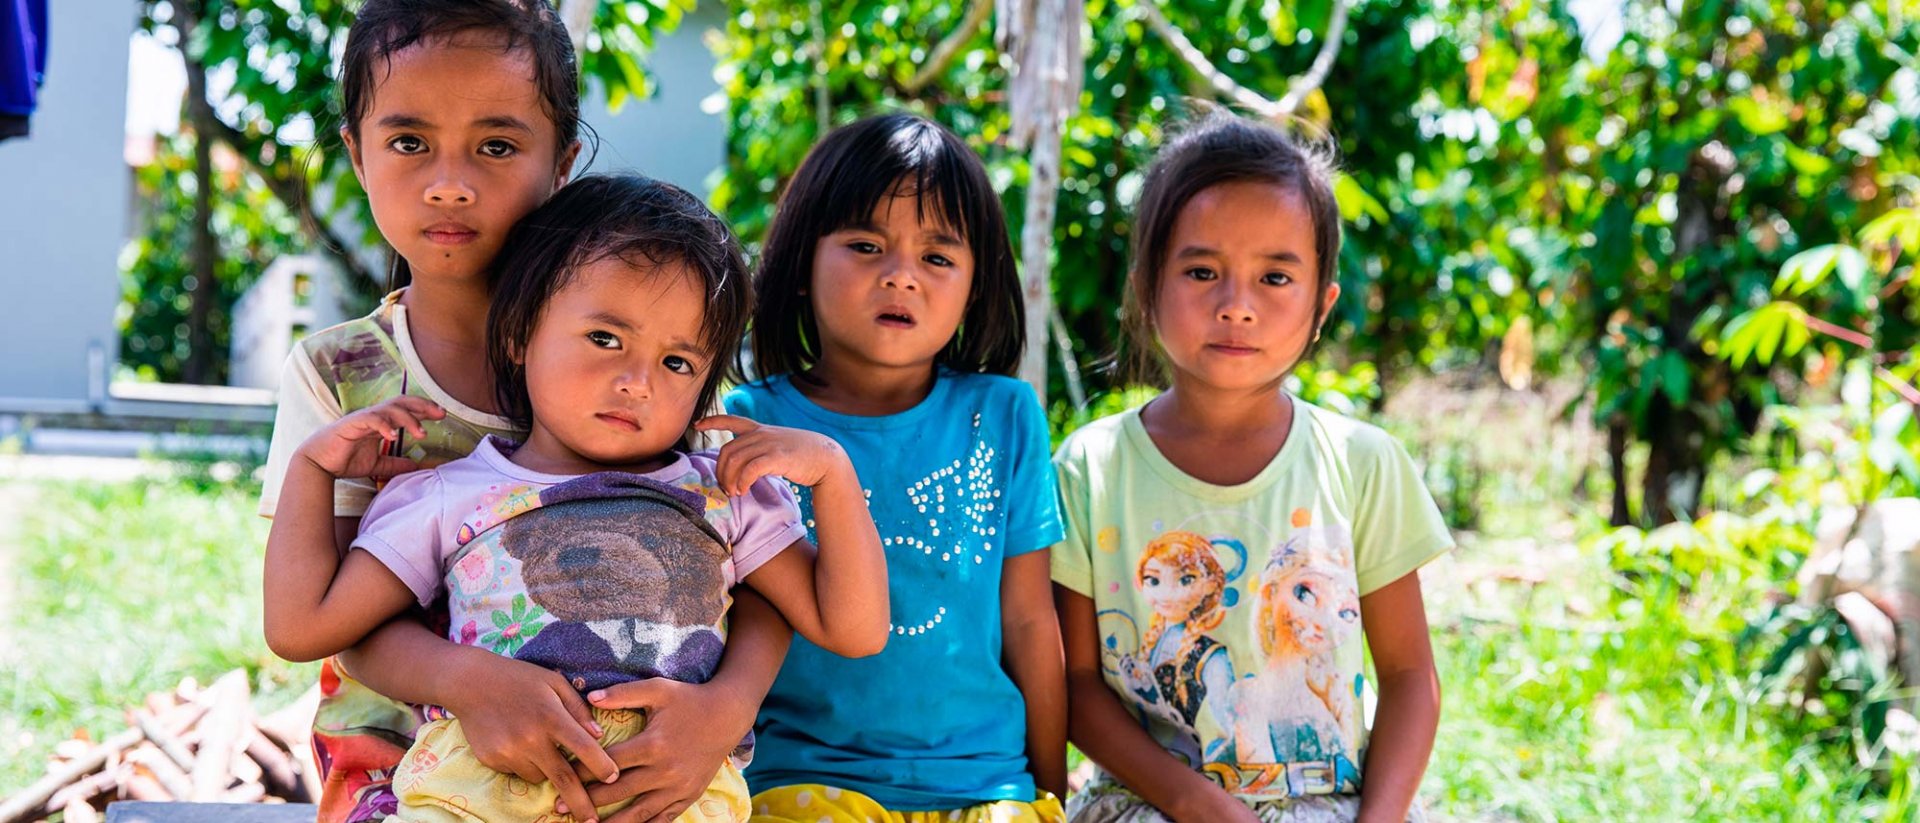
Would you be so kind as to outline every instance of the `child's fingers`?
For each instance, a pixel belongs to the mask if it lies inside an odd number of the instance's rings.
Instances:
[[[691,807],[697,798],[691,798],[670,805],[654,816],[647,823],[671,823],[679,818],[681,814]]]
[[[404,395],[387,401],[387,405],[403,409],[417,417],[427,419],[439,419],[445,416],[445,410],[438,404],[428,399]]]
[[[380,417],[388,426],[390,431],[404,430],[417,439],[424,439],[426,435],[421,420],[408,410],[394,406],[388,406],[379,410]]]
[[[383,478],[388,479],[421,469],[418,462],[408,458],[385,455],[378,455],[375,459],[375,463],[368,476],[374,478]]]
[[[693,427],[697,431],[703,431],[725,430],[737,435],[742,435],[760,428],[759,424],[747,418],[735,415],[720,414],[706,417],[696,422]]]
[[[555,672],[550,672],[552,675],[549,684],[564,710],[589,737],[596,741],[603,736],[604,732],[594,719],[592,709],[562,676]]]
[[[399,432],[404,426],[403,420],[383,407],[374,407],[355,414],[364,416],[357,421],[365,433],[376,435],[383,441],[391,441],[397,438]]]
[[[513,774],[528,783],[536,785],[545,780],[545,775],[532,761],[524,759],[512,764],[510,768],[502,769],[503,773]]]
[[[580,726],[564,725],[558,731],[558,745],[571,753],[585,767],[589,775],[594,775],[596,780],[603,782],[611,782],[618,779],[620,769],[608,753]],[[569,766],[569,776],[575,775],[573,769]]]
[[[657,816],[655,812],[665,800],[663,791],[655,790],[644,792],[633,797],[633,802],[625,808],[607,818],[603,823],[646,823]]]
[[[764,454],[752,458],[739,466],[728,489],[728,495],[737,497],[746,495],[753,484],[762,478],[779,472],[778,457],[773,454]]]
[[[663,696],[667,688],[659,684],[672,682],[661,678],[646,679],[615,684],[588,694],[588,699],[592,705],[604,709],[652,709],[664,703]]]
[[[561,757],[559,749],[534,755],[546,780],[551,781],[560,796],[560,804],[556,809],[572,816],[576,823],[595,820],[594,808],[585,788],[565,759]]]
[[[721,449],[715,465],[715,477],[723,490],[730,495],[737,495],[740,488],[744,488],[746,484],[737,482],[741,469],[766,454],[767,448],[763,442],[736,440]]]

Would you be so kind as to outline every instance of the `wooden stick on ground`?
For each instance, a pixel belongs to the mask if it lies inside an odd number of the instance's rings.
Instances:
[[[245,753],[261,767],[263,784],[270,793],[293,802],[311,802],[312,798],[308,796],[305,785],[301,781],[293,760],[270,741],[256,726],[248,730]]]
[[[200,742],[192,771],[192,799],[196,802],[216,802],[222,797],[232,780],[231,759],[250,708],[250,691],[244,671],[236,670],[220,677],[210,688],[208,713],[199,726]]]
[[[132,712],[135,724],[157,748],[183,770],[193,769],[194,759],[178,738],[165,730],[159,720],[142,711]]]
[[[46,806],[49,810],[65,808],[76,800],[88,800],[118,788],[119,784],[119,776],[110,765],[107,770],[84,778],[59,790],[48,799]]]
[[[143,747],[128,755],[128,762],[142,768],[157,781],[164,790],[178,800],[189,799],[194,789],[194,784],[189,775],[156,749]]]
[[[45,815],[45,804],[55,792],[103,766],[111,756],[132,747],[144,738],[143,732],[136,728],[124,731],[108,739],[86,755],[55,768],[38,781],[19,793],[0,802],[0,823],[18,823]]]

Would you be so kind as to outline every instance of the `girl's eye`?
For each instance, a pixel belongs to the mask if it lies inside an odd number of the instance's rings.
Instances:
[[[1186,271],[1185,275],[1191,279],[1199,281],[1209,281],[1216,279],[1217,275],[1213,270],[1203,267],[1194,267]]]
[[[1317,604],[1317,596],[1307,584],[1302,583],[1295,586],[1293,594],[1298,601],[1306,605],[1311,606]]]
[[[1263,277],[1263,282],[1270,285],[1278,286],[1282,286],[1290,284],[1294,282],[1293,278],[1287,274],[1279,272],[1270,272]]]
[[[605,349],[620,349],[621,345],[619,338],[611,333],[596,330],[587,333],[587,337],[595,346]]]
[[[1160,585],[1160,581],[1158,577],[1149,575],[1143,577],[1143,582],[1150,587],[1157,587]]]
[[[1191,575],[1182,575],[1180,579],[1180,584],[1183,586],[1191,586],[1195,581],[1195,576]]]
[[[479,150],[485,156],[497,159],[503,159],[517,154],[517,148],[512,144],[503,140],[491,140],[482,144]]]
[[[426,151],[425,141],[415,135],[400,135],[391,139],[388,144],[391,149],[402,155],[417,154]]]
[[[875,254],[880,252],[880,247],[876,244],[866,241],[851,241],[847,247],[858,253],[865,254]]]
[[[662,361],[665,366],[675,373],[685,375],[692,375],[695,371],[693,363],[685,358],[673,355],[669,355]]]
[[[928,262],[934,265],[944,267],[950,267],[954,265],[953,261],[949,258],[943,255],[937,254],[929,254],[924,259]]]

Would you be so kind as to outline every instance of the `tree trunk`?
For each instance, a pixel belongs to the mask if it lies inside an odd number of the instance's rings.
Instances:
[[[1607,448],[1610,476],[1612,481],[1610,525],[1616,528],[1626,526],[1633,522],[1628,499],[1628,480],[1625,460],[1629,436],[1628,423],[1622,415],[1615,415],[1607,424],[1608,441]]]
[[[1060,175],[1061,149],[1060,125],[1050,119],[1035,126],[1022,234],[1022,265],[1025,306],[1026,347],[1021,360],[1020,377],[1032,385],[1044,405],[1047,395],[1048,320],[1051,312],[1050,257]]]
[[[219,250],[212,231],[214,179],[211,153],[216,129],[216,117],[207,96],[206,68],[189,46],[193,33],[204,18],[193,1],[177,3],[180,20],[182,49],[188,82],[186,101],[187,114],[194,133],[195,192],[192,228],[191,267],[193,282],[188,322],[189,350],[182,372],[183,381],[194,384],[209,383],[214,378],[215,350],[210,321],[219,292],[216,275]]]
[[[1691,339],[1690,331],[1726,281],[1725,273],[1717,267],[1686,268],[1687,261],[1702,251],[1731,241],[1734,226],[1717,207],[1721,200],[1721,188],[1731,168],[1722,166],[1702,148],[1695,151],[1677,194],[1673,266],[1681,267],[1673,279],[1668,298],[1668,312],[1661,329],[1670,352],[1685,361],[1690,382],[1680,402],[1673,402],[1663,389],[1649,404],[1643,429],[1651,451],[1643,483],[1643,519],[1654,527],[1698,514],[1706,464],[1711,454],[1707,440],[1712,425],[1695,396],[1713,360]]]
[[[1047,394],[1047,345],[1051,309],[1050,286],[1050,260],[1055,212],[1061,176],[1062,136],[1066,119],[1077,109],[1084,71],[1080,26],[1084,18],[1083,0],[997,0],[996,42],[1015,59],[1008,95],[1012,145],[1029,150],[1029,168],[1022,233],[1022,264],[1026,342],[1018,374],[1032,386],[1044,406]]]

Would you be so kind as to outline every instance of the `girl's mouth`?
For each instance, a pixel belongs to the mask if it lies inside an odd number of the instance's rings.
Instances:
[[[623,415],[607,413],[596,414],[598,419],[618,429],[631,432],[637,432],[641,429],[637,422],[629,417]]]
[[[438,245],[463,245],[471,242],[477,238],[478,232],[471,228],[461,224],[450,222],[440,222],[426,228],[421,232],[429,241]]]
[[[1207,348],[1217,353],[1232,356],[1245,356],[1254,354],[1259,351],[1256,347],[1233,343],[1215,343],[1208,344]]]
[[[876,318],[876,323],[891,328],[910,329],[916,325],[914,319],[909,315],[902,312],[889,312],[881,312]]]

